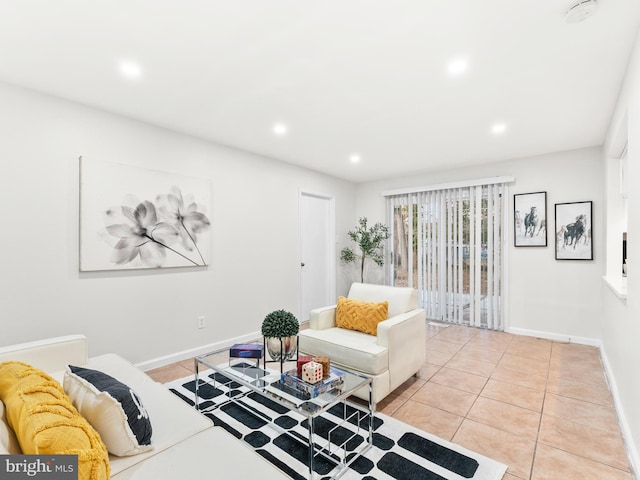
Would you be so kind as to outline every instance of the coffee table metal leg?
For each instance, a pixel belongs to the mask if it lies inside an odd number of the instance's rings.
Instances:
[[[309,480],[313,480],[314,476],[313,464],[314,462],[314,443],[313,439],[314,433],[314,417],[308,418],[309,442]]]
[[[369,392],[369,400],[368,404],[369,414],[369,437],[368,439],[369,445],[373,445],[373,428],[374,408],[373,399],[372,382],[370,382],[368,386]]]
[[[194,369],[195,375],[194,373],[195,381],[195,403],[194,403],[196,410],[200,411],[199,410],[199,364],[198,360],[194,358]]]

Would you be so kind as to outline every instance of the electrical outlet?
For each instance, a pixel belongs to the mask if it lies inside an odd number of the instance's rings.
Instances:
[[[197,318],[198,324],[197,322],[198,328],[198,329],[202,329],[205,328],[206,324],[205,320],[205,316],[200,316]]]

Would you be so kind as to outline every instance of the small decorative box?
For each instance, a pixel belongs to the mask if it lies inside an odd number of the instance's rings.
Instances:
[[[325,356],[319,356],[314,359],[314,361],[321,364],[323,368],[323,377],[325,378],[329,376],[330,372],[330,362],[329,357]]]
[[[311,362],[313,359],[313,357],[309,355],[300,355],[298,356],[297,365],[297,375],[301,377],[302,370],[302,366],[307,363]]]
[[[258,359],[263,357],[263,353],[264,347],[260,344],[234,344],[230,349],[229,356],[237,358],[256,358]]]
[[[309,383],[316,383],[322,380],[323,376],[323,372],[322,365],[313,361],[307,363],[302,366],[302,379]]]

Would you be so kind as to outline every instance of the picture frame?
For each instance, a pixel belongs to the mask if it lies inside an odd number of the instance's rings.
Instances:
[[[514,247],[547,247],[546,210],[546,191],[544,191],[514,195]]]
[[[593,260],[592,223],[592,218],[593,210],[592,201],[584,201],[580,202],[560,203],[555,204],[555,256],[556,260]]]
[[[212,238],[210,213],[211,197],[210,179],[189,176],[130,165],[80,157],[79,270],[83,272],[118,270],[151,269],[178,267],[205,267],[210,263]]]

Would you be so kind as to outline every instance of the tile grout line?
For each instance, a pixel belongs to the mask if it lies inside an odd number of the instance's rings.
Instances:
[[[459,431],[463,424],[468,418],[469,413],[473,408],[473,407],[477,402],[480,395],[480,393],[479,392],[476,396],[476,397],[464,416],[463,419],[455,430],[451,438],[452,443],[454,441],[453,440]],[[458,351],[458,352],[462,350],[464,347],[468,345],[471,340],[470,338]],[[478,335],[475,335],[471,338],[474,338]],[[488,379],[487,377],[487,381],[488,383]],[[485,385],[486,387],[486,383],[485,381]],[[483,388],[484,390],[484,385]]]
[[[542,400],[542,404],[540,410],[540,414],[536,436],[531,466],[529,476],[529,480],[531,480],[533,477],[539,445],[540,434],[545,405],[548,389],[548,385],[551,366],[551,359],[553,351],[553,343],[552,341],[549,355],[549,359],[547,365],[547,373],[546,375],[544,392]]]

